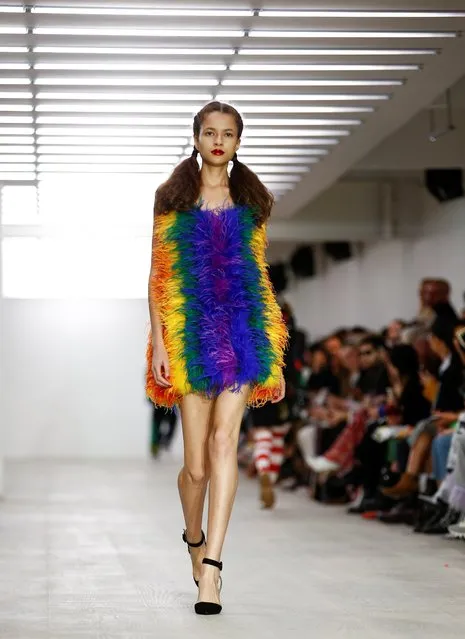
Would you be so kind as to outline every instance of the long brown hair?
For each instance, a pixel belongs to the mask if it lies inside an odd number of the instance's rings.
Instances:
[[[175,168],[168,180],[158,187],[155,198],[155,214],[163,214],[173,210],[180,211],[187,211],[192,208],[199,199],[201,186],[201,180],[199,166],[196,158],[198,150],[194,149],[192,156],[184,160]],[[249,206],[254,212],[256,224],[260,227],[270,215],[274,200],[272,193],[266,188],[255,173],[237,159],[237,154],[235,154],[229,180],[230,195],[235,204]],[[213,112],[220,112],[232,115],[235,120],[239,139],[243,133],[243,121],[237,110],[230,105],[216,101],[212,101],[204,106],[194,117],[193,126],[194,137],[198,137],[205,117]]]

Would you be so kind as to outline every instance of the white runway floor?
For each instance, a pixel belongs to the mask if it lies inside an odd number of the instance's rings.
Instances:
[[[303,491],[296,494],[279,493],[277,508],[272,513],[258,510],[255,482],[241,475],[239,492],[223,557],[223,613],[217,617],[197,617],[192,610],[196,594],[185,544],[181,543],[182,522],[176,487],[178,464],[166,459],[140,462],[17,462],[6,465],[7,499],[0,504],[0,639],[224,639],[356,638],[361,639],[463,639],[465,631],[465,547],[464,543],[412,534],[409,528],[388,526],[347,516],[343,507],[323,507],[309,501]]]

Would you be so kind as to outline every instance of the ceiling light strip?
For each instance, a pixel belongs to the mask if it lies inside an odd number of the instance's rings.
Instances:
[[[261,102],[274,101],[329,101],[381,101],[390,99],[390,94],[334,94],[330,93],[320,94],[307,94],[303,93],[295,94],[270,94],[264,93],[262,94],[220,94],[216,97],[221,100],[235,102],[257,101]]]
[[[125,56],[129,55],[166,56],[211,56],[215,55],[222,56],[234,55],[234,49],[230,48],[186,48],[164,47],[151,48],[141,47],[83,47],[49,46],[34,46],[34,52],[38,54],[50,54],[73,55],[85,54],[94,55],[121,55]]]
[[[249,32],[248,36],[252,38],[264,38],[275,39],[279,38],[320,39],[418,39],[445,38],[456,38],[459,32],[453,31],[394,31],[390,30],[382,31],[371,31],[317,30],[308,30],[304,31],[290,30],[258,30],[254,29]]]
[[[64,77],[42,76],[39,75],[35,83],[42,86],[44,85],[57,86],[55,85],[70,86],[96,86],[100,87],[105,86],[158,86],[156,87],[179,86],[185,87],[192,86],[216,86],[219,81],[215,78],[152,78],[110,77],[106,76],[96,77]]]
[[[138,101],[165,101],[169,102],[182,101],[191,101],[196,100],[207,101],[212,99],[212,93],[172,93],[168,94],[164,93],[123,93],[109,92],[105,93],[97,92],[63,92],[40,90],[37,94],[37,99],[50,100],[77,100],[122,101],[131,100]],[[3,94],[0,90],[0,98]]]
[[[242,38],[245,34],[244,30],[198,29],[184,29],[180,28],[176,29],[122,28],[104,28],[72,27],[36,27],[32,30],[34,35],[75,35],[94,36],[97,38],[108,36],[119,36],[142,37],[149,38],[153,37],[170,38],[220,38],[224,39],[231,38]]]
[[[150,8],[104,8],[100,7],[96,8],[88,7],[33,7],[31,13],[42,14],[77,15],[120,16],[173,17],[251,17],[255,14],[254,10],[248,9],[196,9],[182,8],[178,9]]]
[[[428,48],[430,49],[377,49],[343,48],[335,49],[321,48],[311,49],[289,48],[285,49],[251,48],[244,48],[237,53],[242,56],[291,56],[295,57],[304,56],[367,56],[398,56],[421,55],[437,55],[438,49]]]
[[[342,87],[355,86],[360,87],[385,86],[402,86],[405,81],[397,79],[378,79],[374,80],[354,79],[288,79],[255,79],[257,80],[232,78],[226,80],[221,84],[224,86],[234,86],[243,87],[247,86],[258,87],[269,87],[273,86],[290,87]]]
[[[179,71],[183,72],[194,71],[222,71],[226,70],[226,64],[207,63],[203,64],[197,63],[136,63],[132,64],[116,63],[108,63],[103,61],[96,63],[88,63],[84,62],[76,63],[57,63],[39,62],[34,66],[37,71],[57,70],[74,71],[87,71],[91,70],[102,71],[167,71]],[[0,63],[0,68],[13,68],[17,69],[28,68],[28,65],[11,65],[3,67]]]
[[[290,71],[304,72],[311,71],[319,72],[324,71],[347,71],[351,72],[358,71],[418,71],[421,67],[417,64],[341,64],[343,63],[332,64],[251,64],[234,63],[229,67],[232,72],[241,71],[245,72],[256,71],[264,72],[277,71],[279,72]]]
[[[339,18],[356,19],[365,18],[369,19],[388,18],[430,19],[435,18],[465,18],[465,11],[451,11],[443,10],[439,11],[391,10],[314,10],[310,9],[306,10],[283,10],[261,9],[258,14],[262,18]]]

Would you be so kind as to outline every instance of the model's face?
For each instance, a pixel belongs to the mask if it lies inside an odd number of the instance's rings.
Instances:
[[[239,148],[240,144],[237,127],[234,117],[229,114],[218,112],[212,112],[206,116],[202,124],[199,136],[194,138],[195,144],[204,162],[212,166],[223,166],[233,159],[234,155]]]

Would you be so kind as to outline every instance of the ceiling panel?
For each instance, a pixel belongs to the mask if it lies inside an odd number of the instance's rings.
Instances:
[[[363,131],[386,118],[392,105],[440,59],[452,53],[465,22],[463,2],[411,1],[407,12],[398,0],[386,4],[378,1],[336,2],[214,0],[166,2],[107,0],[44,0],[33,2],[33,10],[24,10],[22,2],[6,1],[0,7],[0,172],[4,181],[36,181],[45,175],[78,172],[153,175],[155,183],[192,151],[191,119],[204,103],[216,98],[232,103],[243,115],[246,127],[241,148],[242,157],[282,199],[276,210],[290,214],[300,208],[314,176],[339,161]]]

